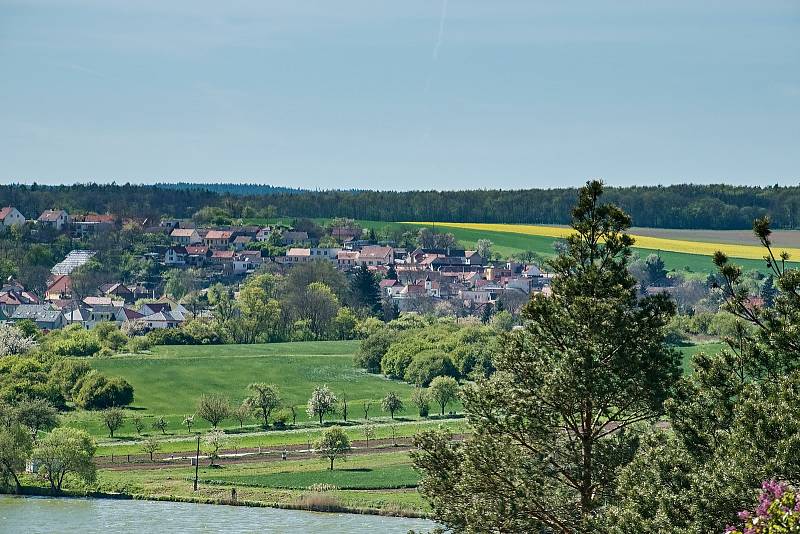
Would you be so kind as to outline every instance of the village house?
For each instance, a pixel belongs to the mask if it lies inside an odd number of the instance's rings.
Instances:
[[[205,264],[211,256],[213,254],[208,247],[204,245],[191,245],[185,247],[186,252],[187,254],[186,263],[195,266],[201,266]]]
[[[311,261],[318,261],[322,260],[327,261],[336,262],[340,249],[336,248],[291,248],[286,254],[284,262],[288,264],[303,263]]]
[[[99,290],[104,296],[119,300],[120,299],[126,303],[132,303],[136,301],[136,296],[130,288],[121,283],[111,283],[100,286]]]
[[[51,279],[45,293],[45,300],[49,301],[70,299],[72,296],[71,278],[67,275],[58,275],[51,278]]]
[[[9,206],[7,207],[0,208],[0,231],[4,231],[14,226],[20,226],[25,224],[26,220],[24,216],[14,207]]]
[[[284,231],[281,235],[281,240],[284,245],[290,245],[307,242],[309,241],[309,236],[307,232],[303,231]]]
[[[172,266],[179,265],[184,265],[187,259],[188,253],[185,247],[181,246],[171,246],[165,251],[164,258],[164,265]]]
[[[108,214],[88,214],[80,216],[76,216],[72,224],[76,236],[80,238],[84,238],[102,231],[106,231],[112,229],[116,223],[115,216]]]
[[[360,265],[374,266],[381,265],[389,265],[394,263],[394,250],[392,247],[384,246],[364,246],[359,252],[357,262]]]
[[[352,269],[356,265],[359,255],[359,251],[346,250],[342,250],[337,253],[337,267],[342,270],[347,270]]]
[[[173,244],[185,246],[204,242],[203,241],[196,229],[174,228],[170,234],[171,239]]]
[[[214,250],[211,256],[211,261],[212,263],[224,265],[233,262],[236,253],[232,250]]]
[[[37,224],[43,227],[47,227],[57,231],[61,231],[69,226],[70,222],[70,218],[68,214],[65,210],[53,210],[47,209],[37,218]]]
[[[234,238],[233,243],[234,250],[239,251],[244,250],[249,243],[253,241],[252,237],[248,235],[239,235]]]
[[[10,317],[10,321],[15,322],[25,320],[32,320],[40,329],[48,331],[62,328],[65,324],[65,318],[61,311],[54,308],[49,304],[23,304],[16,307],[14,312]]]
[[[255,240],[258,242],[263,242],[268,240],[272,231],[271,227],[267,226],[259,229],[255,236]]]
[[[232,239],[233,232],[228,230],[209,230],[206,234],[203,240],[204,244],[212,250],[220,250],[228,248]]]

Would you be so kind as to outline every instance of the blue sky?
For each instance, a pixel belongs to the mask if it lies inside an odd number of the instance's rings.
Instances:
[[[309,188],[437,189],[561,187],[598,177],[613,185],[684,183],[790,184],[800,181],[800,2],[740,1],[541,2],[530,0],[330,1],[0,0],[0,180],[48,183],[83,181],[244,181]]]

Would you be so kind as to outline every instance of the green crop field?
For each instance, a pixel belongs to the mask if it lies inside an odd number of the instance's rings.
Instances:
[[[489,239],[494,245],[494,250],[505,256],[525,251],[529,251],[548,256],[555,255],[553,246],[557,239],[552,237],[500,231],[444,226],[436,231],[452,233],[461,244],[466,247],[474,247],[478,239]],[[711,256],[665,251],[634,247],[634,251],[643,257],[653,253],[659,254],[669,270],[685,270],[690,272],[705,273],[715,271]],[[359,221],[363,226],[377,230],[388,227],[394,230],[415,231],[423,225],[416,223],[407,223],[372,221]],[[737,258],[733,261],[747,270],[766,270],[765,262],[761,260]],[[431,224],[425,226],[432,228]]]
[[[315,484],[327,484],[342,489],[389,489],[415,487],[419,480],[419,474],[413,469],[409,455],[405,453],[382,453],[376,454],[353,456],[345,460],[336,460],[333,470],[328,469],[327,460],[315,458],[296,461],[278,462],[256,466],[237,467],[237,474],[213,475],[207,481],[224,484],[287,489],[306,489]]]
[[[247,385],[254,382],[274,383],[278,386],[285,406],[295,405],[299,423],[306,421],[305,405],[315,385],[328,385],[337,396],[346,395],[351,418],[363,418],[362,406],[365,400],[372,400],[371,416],[382,415],[379,400],[390,390],[397,392],[411,410],[410,397],[413,388],[408,384],[369,374],[354,366],[353,355],[359,345],[357,341],[333,341],[263,344],[257,345],[183,346],[156,346],[150,355],[122,355],[109,358],[92,360],[93,367],[108,375],[122,377],[133,385],[135,399],[130,411],[148,419],[152,416],[165,416],[169,423],[168,433],[187,433],[187,428],[180,425],[185,415],[194,413],[197,400],[202,393],[216,393],[226,396],[236,405],[247,396]],[[96,413],[74,412],[67,416],[68,423],[84,428],[101,437],[105,432]],[[129,420],[119,432],[120,436],[135,434]],[[195,430],[202,430],[209,426],[196,418]],[[223,426],[231,428],[239,423],[228,419]],[[245,424],[254,425],[259,421],[254,418]]]

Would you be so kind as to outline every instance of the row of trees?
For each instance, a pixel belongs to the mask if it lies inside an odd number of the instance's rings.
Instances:
[[[763,245],[779,291],[772,307],[752,307],[746,290],[740,286],[742,272],[720,253],[716,258],[729,312],[753,328],[739,328],[729,339],[729,349],[718,354],[695,356],[692,374],[680,373],[680,355],[664,341],[676,305],[664,294],[640,297],[629,271],[631,238],[626,234],[631,218],[614,205],[601,203],[602,184],[591,181],[580,193],[572,223],[575,233],[549,267],[556,275],[551,298],[534,296],[525,309],[525,329],[503,337],[495,362],[496,372],[463,388],[462,397],[472,434],[470,441],[455,443],[445,431],[424,432],[415,439],[414,464],[425,473],[419,488],[433,506],[436,520],[457,531],[666,533],[721,532],[756,498],[762,480],[777,479],[791,486],[799,485],[800,384],[798,327],[800,320],[800,276],[772,252],[768,221],[758,220],[754,230]],[[665,418],[667,427],[655,423]]]
[[[217,207],[227,220],[247,217],[283,215],[297,217],[345,217],[362,220],[488,222],[511,223],[569,223],[569,210],[577,192],[574,188],[542,190],[421,191],[403,192],[379,191],[331,191],[307,192],[272,190],[264,191],[263,186],[218,187],[211,191],[203,184],[164,188],[156,186],[87,184],[67,186],[0,185],[0,205],[14,205],[30,218],[47,208],[60,207],[74,212],[91,211],[130,217],[188,217],[205,206]],[[664,187],[660,186],[607,188],[608,198],[631,214],[639,225],[653,227],[731,229],[746,228],[754,218],[769,215],[780,228],[797,228],[800,223],[800,188],[684,184]]]

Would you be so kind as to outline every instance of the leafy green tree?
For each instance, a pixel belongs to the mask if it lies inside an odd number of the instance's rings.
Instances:
[[[196,415],[205,420],[216,430],[218,424],[229,417],[231,413],[230,402],[225,398],[216,394],[203,394],[198,400],[196,411]]]
[[[457,381],[453,378],[448,376],[443,376],[433,379],[428,390],[430,398],[436,402],[440,407],[442,416],[444,416],[447,405],[453,401],[457,400],[459,388]]]
[[[428,417],[430,406],[430,395],[427,389],[420,387],[416,387],[413,392],[411,399],[412,403],[418,408],[419,417]]]
[[[264,422],[264,427],[269,427],[269,418],[272,411],[280,407],[281,403],[280,395],[278,387],[274,384],[258,383],[253,383],[248,386],[248,390],[252,393],[248,398],[249,405],[260,413]]]
[[[366,443],[366,448],[369,448],[369,441],[375,437],[375,429],[374,425],[368,423],[362,426],[362,432],[364,436]]]
[[[649,254],[645,260],[645,264],[649,285],[661,285],[666,279],[666,271],[664,263],[660,256],[656,254]]]
[[[321,457],[330,460],[330,465],[329,469],[333,471],[334,459],[344,458],[351,450],[351,446],[350,441],[347,435],[340,427],[335,426],[326,429],[320,439],[314,445],[315,452]]]
[[[324,416],[335,413],[336,411],[337,398],[327,386],[318,386],[314,388],[311,396],[308,401],[306,411],[310,418],[319,418],[320,425],[322,425]]]
[[[67,474],[73,474],[88,483],[94,482],[96,475],[96,469],[93,460],[96,449],[95,443],[89,434],[82,430],[66,427],[58,427],[47,434],[33,450],[32,458],[40,464],[39,472],[44,476],[49,483],[52,492],[57,493],[61,491],[63,482]]]
[[[503,337],[503,348],[495,357],[496,373],[465,388],[462,397],[473,437],[466,444],[452,444],[443,432],[427,432],[416,438],[415,464],[426,473],[419,488],[433,506],[436,519],[456,530],[595,532],[603,510],[610,502],[620,469],[629,462],[642,431],[640,423],[655,421],[663,412],[663,405],[680,373],[678,354],[664,344],[663,330],[674,313],[674,306],[665,295],[637,299],[635,283],[626,268],[633,240],[625,234],[631,219],[616,206],[599,203],[603,184],[591,181],[581,191],[573,213],[572,234],[549,268],[554,274],[551,297],[534,295],[524,311],[526,329]],[[444,405],[436,392],[445,377],[435,379],[430,386],[432,397]]]
[[[16,494],[22,493],[22,486],[18,474],[24,470],[27,459],[31,456],[33,445],[30,433],[16,421],[12,421],[7,424],[0,424],[0,485],[8,485],[9,480],[13,480]]]
[[[369,373],[379,373],[381,370],[381,361],[391,345],[395,340],[397,336],[394,332],[387,329],[381,328],[371,334],[360,342],[359,348],[354,357],[356,365],[367,370]]]
[[[720,272],[716,277],[725,297],[725,309],[752,327],[737,326],[727,339],[728,348],[715,354],[697,353],[692,362],[693,372],[684,376],[666,406],[672,434],[666,436],[659,432],[645,440],[633,460],[620,477],[617,493],[617,505],[608,515],[611,530],[617,532],[660,530],[664,532],[702,532],[721,531],[729,524],[734,523],[743,504],[754,498],[762,481],[774,479],[799,483],[800,455],[797,451],[800,431],[800,363],[797,358],[800,342],[797,326],[800,322],[800,302],[797,297],[800,286],[800,271],[787,267],[788,254],[776,254],[772,247],[768,219],[757,219],[754,224],[754,232],[764,247],[768,267],[772,272],[778,289],[773,306],[759,308],[751,305],[749,286],[741,270],[722,253],[716,253],[714,260]]]
[[[778,292],[774,284],[774,279],[772,275],[768,275],[765,279],[763,283],[761,288],[760,295],[763,300],[766,307],[771,308],[774,304],[777,293]]]
[[[385,395],[381,401],[381,406],[384,412],[390,413],[392,419],[394,419],[395,413],[401,412],[405,409],[403,403],[401,399],[394,391],[390,391]]]
[[[131,423],[134,429],[138,435],[141,435],[143,429],[144,429],[145,425],[144,421],[142,417],[138,415],[134,415],[131,419]]]
[[[39,431],[49,431],[58,426],[58,413],[55,407],[45,399],[35,398],[33,399],[24,399],[18,402],[13,410],[14,419],[29,430],[32,439],[35,444]]]
[[[125,418],[124,413],[120,408],[112,407],[101,412],[101,418],[104,424],[109,431],[109,436],[113,439],[115,431],[122,427]]]
[[[476,243],[476,250],[479,255],[483,258],[487,259],[491,259],[492,251],[493,244],[491,240],[487,239],[479,239]]]
[[[124,379],[117,377],[108,377],[96,371],[92,371],[82,378],[74,398],[75,404],[83,409],[92,410],[100,410],[112,407],[119,407],[131,404],[134,398],[133,387]]]
[[[243,428],[243,424],[250,416],[253,411],[253,408],[247,399],[236,407],[232,408],[231,413],[232,417],[240,423],[240,428]]]

